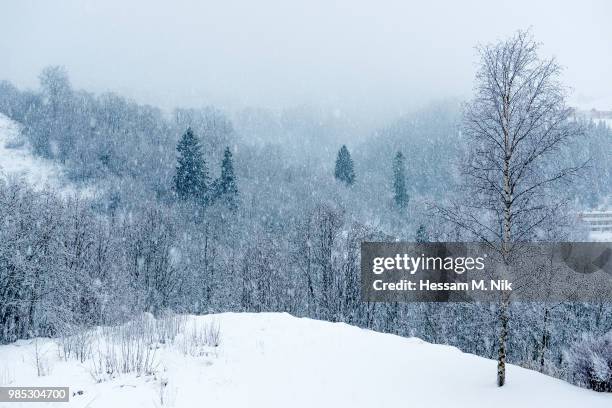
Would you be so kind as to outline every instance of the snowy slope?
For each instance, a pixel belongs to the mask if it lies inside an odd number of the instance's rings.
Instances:
[[[45,351],[52,372],[46,377],[37,377],[33,362],[34,346],[33,341],[23,341],[0,347],[0,381],[14,385],[70,386],[72,392],[82,390],[84,394],[71,397],[71,402],[60,406],[102,408],[126,408],[163,406],[184,407],[321,407],[497,407],[612,407],[612,395],[598,393],[576,387],[562,381],[514,366],[509,366],[507,386],[499,390],[495,385],[496,362],[464,353],[452,347],[429,344],[417,339],[409,339],[364,330],[346,325],[296,318],[286,314],[257,314],[224,314],[189,318],[193,322],[217,321],[221,328],[221,343],[214,354],[202,357],[187,356],[171,346],[164,346],[160,349],[157,375],[138,378],[134,375],[124,375],[97,384],[93,379],[87,363],[65,362],[57,360],[57,347],[49,340],[39,340],[39,348]],[[165,404],[161,404],[161,381],[168,381],[163,393]],[[21,405],[12,403],[3,406],[15,408]]]
[[[60,165],[33,155],[29,146],[25,143],[24,139],[19,133],[20,129],[20,125],[0,113],[0,177],[4,178],[11,177],[15,177],[22,178],[31,185],[36,188],[42,188],[46,186],[64,188],[62,170]]]

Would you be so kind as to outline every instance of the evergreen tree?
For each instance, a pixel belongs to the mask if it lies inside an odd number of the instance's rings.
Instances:
[[[406,207],[409,201],[409,197],[407,193],[406,185],[405,168],[405,160],[403,155],[401,152],[397,152],[393,162],[393,180],[394,200],[397,206],[402,209]]]
[[[221,177],[215,182],[216,198],[219,199],[231,209],[236,209],[238,205],[238,190],[236,182],[236,177],[234,173],[232,154],[228,146],[224,151],[224,155],[221,166]]]
[[[422,223],[418,228],[418,229],[416,233],[416,239],[415,239],[417,243],[424,243],[429,242],[429,237],[426,229],[424,225]]]
[[[344,144],[339,151],[338,154],[335,166],[335,178],[338,180],[343,182],[347,185],[353,185],[355,181],[355,175],[353,162],[347,148]]]
[[[174,178],[174,188],[179,198],[184,199],[194,199],[203,202],[205,202],[209,179],[207,168],[201,152],[201,147],[197,138],[194,134],[190,127],[188,128],[177,145],[178,158],[177,159],[176,174]]]

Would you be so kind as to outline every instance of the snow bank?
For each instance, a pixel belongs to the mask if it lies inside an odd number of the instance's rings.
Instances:
[[[90,365],[73,360],[66,362],[58,358],[58,346],[50,339],[38,339],[38,346],[49,372],[47,376],[37,377],[34,361],[36,341],[23,341],[0,347],[0,382],[24,386],[69,386],[71,393],[82,390],[82,395],[71,396],[71,402],[61,406],[101,408],[122,408],[167,406],[176,407],[334,407],[497,407],[612,407],[612,395],[598,393],[576,387],[562,381],[514,366],[508,367],[508,385],[500,390],[495,385],[496,362],[464,353],[452,347],[429,344],[417,339],[409,339],[369,331],[346,325],[296,318],[286,314],[229,314],[223,314],[188,318],[188,325],[216,321],[221,327],[221,342],[214,352],[195,356],[174,345],[160,345],[158,351],[157,374],[139,377],[134,374],[124,374],[99,383],[92,378]],[[10,403],[3,406],[16,408],[20,404]],[[181,342],[178,335],[174,343]]]

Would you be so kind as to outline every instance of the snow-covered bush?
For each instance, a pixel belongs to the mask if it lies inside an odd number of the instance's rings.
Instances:
[[[220,324],[215,321],[205,323],[202,329],[202,333],[205,345],[211,347],[218,347],[220,344],[221,337]]]
[[[97,346],[94,350],[92,359],[91,374],[97,381],[113,378],[120,374],[134,373],[138,376],[155,374],[157,366],[157,339],[155,321],[151,315],[145,314],[140,318],[124,325],[101,328]]]
[[[72,333],[63,335],[58,339],[59,357],[66,361],[72,358],[74,358],[82,363],[91,357],[93,339],[94,341],[95,332],[89,329],[83,328],[76,328]]]
[[[569,372],[575,382],[580,385],[601,392],[612,392],[612,330],[605,335],[600,337],[596,337],[591,334],[585,335],[578,341],[574,343],[567,354]]]
[[[178,315],[170,311],[164,313],[155,321],[156,329],[157,341],[162,344],[166,344],[173,343],[176,337],[184,328],[186,320],[186,315]]]
[[[185,355],[196,356],[204,356],[216,353],[214,349],[220,345],[221,335],[220,324],[215,321],[206,322],[200,325],[197,321],[194,321],[192,325],[182,333],[179,344],[181,350]]]
[[[10,384],[14,381],[14,377],[13,372],[8,368],[10,367],[0,364],[0,386],[6,386]]]
[[[32,359],[35,366],[38,377],[46,376],[50,374],[52,369],[52,364],[50,359],[48,355],[49,349],[43,344],[39,344],[39,339],[34,339],[34,349]]]

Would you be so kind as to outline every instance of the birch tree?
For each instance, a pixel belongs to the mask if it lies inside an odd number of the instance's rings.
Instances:
[[[565,202],[564,197],[559,196],[559,183],[569,182],[582,166],[570,166],[557,159],[556,154],[562,146],[581,133],[579,126],[570,120],[571,110],[566,104],[567,91],[560,81],[561,67],[554,58],[544,59],[538,56],[539,45],[528,31],[520,31],[507,40],[479,47],[480,64],[476,76],[473,100],[465,107],[462,131],[466,140],[467,156],[463,164],[463,176],[466,198],[444,208],[437,207],[438,214],[459,226],[475,238],[486,243],[497,252],[505,265],[509,265],[521,249],[520,243],[539,240],[542,230],[553,219]],[[497,382],[500,387],[505,385],[510,293],[502,293],[498,313],[499,324]]]

